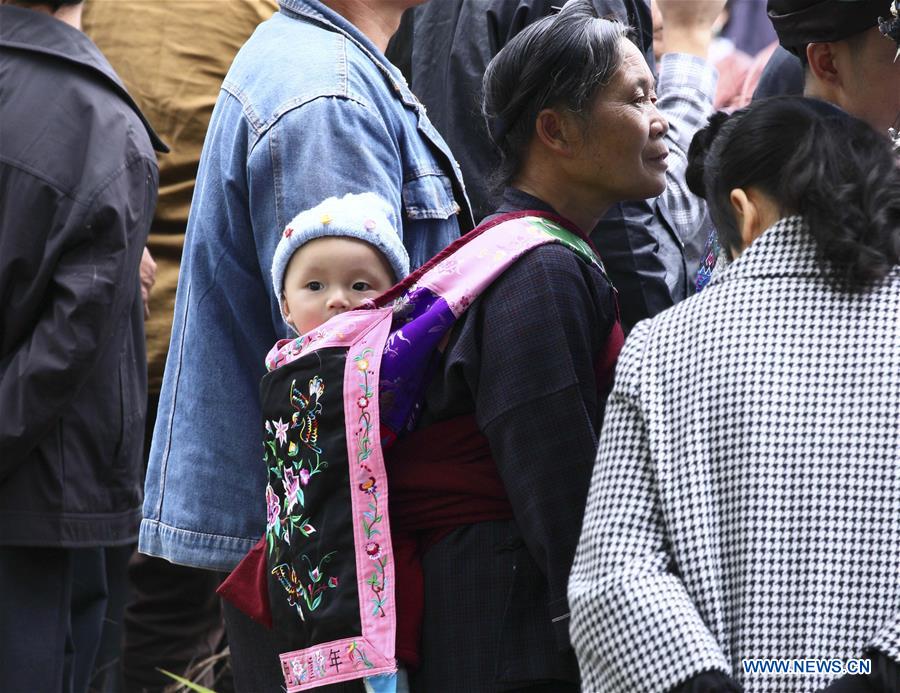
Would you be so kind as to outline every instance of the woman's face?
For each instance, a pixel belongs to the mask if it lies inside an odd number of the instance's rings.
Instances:
[[[665,190],[668,149],[664,137],[669,124],[656,107],[655,80],[646,62],[636,46],[626,39],[622,39],[623,63],[611,82],[597,94],[587,113],[579,155],[575,160],[575,174],[583,185],[597,188],[599,195],[611,202],[651,198],[659,195]]]

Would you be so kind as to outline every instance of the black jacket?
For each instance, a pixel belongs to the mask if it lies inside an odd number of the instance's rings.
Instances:
[[[0,9],[0,544],[74,547],[124,544],[136,540],[141,504],[141,456],[146,389],[146,372],[139,264],[155,206],[158,178],[154,147],[165,150],[100,52],[84,34],[45,13],[4,5]]]

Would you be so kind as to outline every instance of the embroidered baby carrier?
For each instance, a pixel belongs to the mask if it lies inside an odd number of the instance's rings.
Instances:
[[[395,673],[395,572],[387,505],[389,498],[383,452],[399,437],[414,429],[425,390],[439,361],[440,353],[454,323],[489,285],[527,251],[546,243],[561,243],[602,272],[602,265],[589,244],[551,217],[528,213],[505,215],[472,231],[369,306],[336,316],[311,333],[278,343],[267,357],[268,372],[260,384],[264,426],[264,459],[268,469],[265,571],[272,625],[297,648],[280,655],[288,693],[353,679]]]

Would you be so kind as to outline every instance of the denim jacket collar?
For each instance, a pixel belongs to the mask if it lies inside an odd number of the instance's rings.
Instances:
[[[404,104],[421,114],[424,109],[420,101],[413,95],[400,71],[392,65],[374,43],[345,18],[318,0],[279,0],[280,8],[285,15],[305,18],[324,25],[331,30],[339,32],[359,46],[386,77]]]

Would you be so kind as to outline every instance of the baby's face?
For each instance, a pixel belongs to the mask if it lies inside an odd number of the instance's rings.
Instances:
[[[376,297],[394,284],[392,270],[388,262],[374,246],[360,240],[343,237],[324,237],[307,242],[292,255],[286,272],[283,292],[282,309],[288,322],[300,335],[313,330],[335,315],[359,306],[366,299]]]

